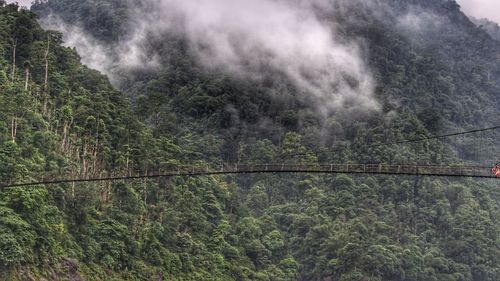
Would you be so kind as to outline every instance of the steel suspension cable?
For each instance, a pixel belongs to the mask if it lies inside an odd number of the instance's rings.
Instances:
[[[456,136],[471,134],[480,132],[489,131],[500,129],[500,125],[488,128],[479,129],[468,131],[453,133],[442,135],[433,136],[415,139],[411,139],[402,141],[387,143],[378,144],[366,146],[369,147],[374,147],[387,146],[401,144],[413,143],[420,142],[428,140],[438,139]]]

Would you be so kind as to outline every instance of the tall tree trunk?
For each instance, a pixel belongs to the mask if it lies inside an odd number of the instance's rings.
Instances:
[[[17,132],[17,128],[18,124],[17,121],[17,117],[13,117],[11,121],[11,137],[13,142],[16,142]]]
[[[86,158],[87,150],[87,146],[86,142],[84,142],[82,150],[83,155],[82,156],[82,171],[85,178],[87,177],[87,162]]]
[[[12,67],[12,76],[11,78],[13,84],[15,79],[16,65],[16,55],[17,41],[17,37],[14,41],[13,50]]]
[[[50,49],[50,36],[49,34],[47,41],[47,47],[44,58],[45,62],[45,72],[44,89],[46,93],[48,89],[48,82],[49,62],[48,57]]]
[[[13,142],[15,142],[14,131],[14,118],[12,118],[11,121],[11,138]]]
[[[63,133],[61,145],[61,151],[64,153],[66,153],[67,135],[69,125],[67,120],[64,121],[63,129]]]
[[[48,93],[48,80],[49,66],[49,62],[48,57],[50,49],[50,35],[48,35],[47,42],[47,47],[44,58],[45,62],[45,70],[44,89],[44,97],[42,113],[45,115],[47,113]]]
[[[96,174],[99,172],[98,169],[98,157],[99,139],[99,118],[97,118],[96,129],[96,133],[94,146],[93,153],[93,164],[94,174]]]
[[[30,73],[30,68],[27,66],[25,69],[25,91],[29,90],[28,89],[28,85]]]

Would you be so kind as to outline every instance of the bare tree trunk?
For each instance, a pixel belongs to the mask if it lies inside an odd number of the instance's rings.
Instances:
[[[47,92],[48,86],[48,71],[49,73],[48,67],[49,69],[49,64],[48,57],[50,49],[50,36],[49,34],[47,41],[47,47],[44,58],[45,62],[45,73],[44,88],[45,92]]]
[[[15,142],[14,131],[14,118],[12,118],[11,121],[11,137],[13,142]]]
[[[17,137],[18,120],[17,116],[14,120],[14,126],[15,124],[14,129],[14,139],[18,138]]]
[[[126,175],[130,175],[130,167],[129,169],[130,163],[130,136],[128,136],[127,138],[127,142],[126,159]]]
[[[98,160],[98,156],[99,138],[99,118],[97,118],[96,127],[96,134],[94,146],[93,153],[93,168],[95,175],[98,171],[98,163],[97,165]]]
[[[30,73],[30,71],[29,67],[26,67],[25,70],[25,91],[29,90],[28,89],[28,85]]]
[[[13,53],[12,72],[12,76],[11,78],[13,84],[15,79],[16,63],[16,53],[17,43],[17,39],[15,39],[13,47]]]
[[[17,128],[18,124],[17,121],[17,117],[13,117],[11,121],[11,137],[13,142],[16,142],[17,132]]]
[[[83,172],[85,179],[87,176],[87,163],[86,158],[87,150],[87,146],[86,141],[83,145],[82,152],[83,153],[82,160],[82,166]]]
[[[129,156],[129,152],[127,147],[126,165],[126,170],[128,175],[129,173],[129,163],[130,161]]]
[[[45,70],[44,89],[44,97],[42,113],[45,114],[47,113],[48,93],[48,80],[49,66],[49,62],[48,57],[50,49],[50,34],[47,39],[47,47],[44,58],[45,62]]]
[[[66,153],[67,135],[69,125],[67,120],[64,121],[63,130],[63,134],[61,146],[61,151],[64,153]]]

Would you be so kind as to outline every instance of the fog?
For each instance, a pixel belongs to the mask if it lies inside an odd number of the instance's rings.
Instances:
[[[136,26],[134,33],[124,42],[120,42],[117,44],[107,44],[98,40],[80,26],[68,24],[55,15],[41,19],[40,22],[45,28],[62,32],[65,46],[75,48],[81,57],[82,62],[89,67],[100,71],[107,75],[113,82],[118,83],[115,73],[124,70],[136,70],[147,69],[154,70],[159,66],[157,57],[153,54],[146,53],[142,45],[146,43],[145,31],[140,26]]]
[[[100,42],[77,26],[68,25],[54,16],[43,20],[45,27],[62,31],[67,46],[75,47],[81,55],[84,63],[107,74],[114,82],[118,83],[114,74],[124,70],[153,69],[159,66],[157,55],[146,50],[148,35],[153,35],[157,38],[167,33],[179,34],[187,40],[190,51],[194,54],[198,63],[209,70],[224,71],[240,78],[258,80],[271,71],[285,76],[302,93],[312,98],[321,113],[326,114],[348,106],[374,109],[379,108],[373,96],[375,84],[362,48],[361,39],[354,41],[338,35],[332,22],[325,23],[317,14],[332,7],[331,2],[343,3],[343,0],[255,0],[251,1],[239,0],[142,0],[132,8],[135,13],[134,22],[130,22],[131,31],[127,38],[112,46]],[[458,0],[466,13],[479,17],[486,17],[496,20],[500,2],[493,0]],[[417,10],[399,19],[399,25],[409,32],[422,32],[431,24],[439,24],[438,17]],[[17,1],[25,5],[32,1]]]
[[[195,52],[201,64],[210,68],[221,68],[231,73],[257,79],[264,69],[276,70],[286,75],[295,86],[306,94],[313,94],[323,114],[343,107],[347,104],[373,108],[376,104],[373,98],[373,80],[358,45],[354,42],[348,42],[337,35],[331,24],[322,23],[317,17],[315,7],[323,1],[294,1],[254,0],[250,2],[245,0],[195,0],[189,1],[167,0],[153,0],[153,4],[157,13],[146,26],[154,26],[161,31],[168,30],[184,34]]]
[[[376,109],[378,106],[373,96],[375,85],[360,43],[339,36],[331,22],[327,23],[321,21],[317,13],[331,6],[328,0],[295,0],[291,1],[279,0],[144,0],[132,10],[136,13],[128,39],[113,46],[107,46],[99,42],[80,28],[68,25],[53,17],[44,20],[45,27],[63,32],[67,46],[76,47],[84,63],[105,73],[113,80],[114,72],[118,68],[122,68],[158,67],[158,58],[153,54],[144,52],[148,34],[160,39],[162,34],[173,33],[180,35],[186,39],[190,50],[199,64],[209,70],[223,71],[244,79],[252,79],[257,81],[262,78],[262,73],[278,73],[285,76],[299,92],[313,100],[319,112],[325,114],[347,107],[356,107]]]

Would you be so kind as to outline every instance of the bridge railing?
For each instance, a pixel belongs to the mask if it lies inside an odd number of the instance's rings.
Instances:
[[[488,167],[462,166],[419,165],[371,164],[224,164],[217,167],[195,167],[187,166],[178,169],[179,173],[184,174],[225,173],[265,172],[310,172],[353,173],[390,174],[427,175],[456,175],[473,176],[478,175],[483,177],[492,175]]]
[[[431,175],[445,175],[480,176],[482,177],[493,176],[489,167],[468,166],[418,165],[373,164],[283,164],[232,164],[210,165],[191,165],[163,168],[149,169],[145,171],[128,172],[127,175],[155,176],[156,175],[179,175],[227,173],[245,173],[268,172],[311,172],[334,173],[358,173],[381,174]]]
[[[30,182],[37,182],[41,183],[52,182],[70,182],[90,180],[94,181],[148,177],[157,177],[181,175],[207,175],[233,173],[262,173],[285,172],[297,172],[346,173],[371,174],[388,174],[442,176],[455,176],[495,178],[491,171],[491,167],[465,166],[454,165],[450,166],[430,165],[405,165],[383,164],[283,164],[235,164],[205,165],[201,164],[170,167],[150,168],[143,171],[121,171],[115,174],[107,174],[107,173],[95,175],[74,173],[74,172],[51,174],[39,179],[28,179],[26,185]],[[8,186],[16,183],[6,182],[8,183],[0,183],[0,186]]]

